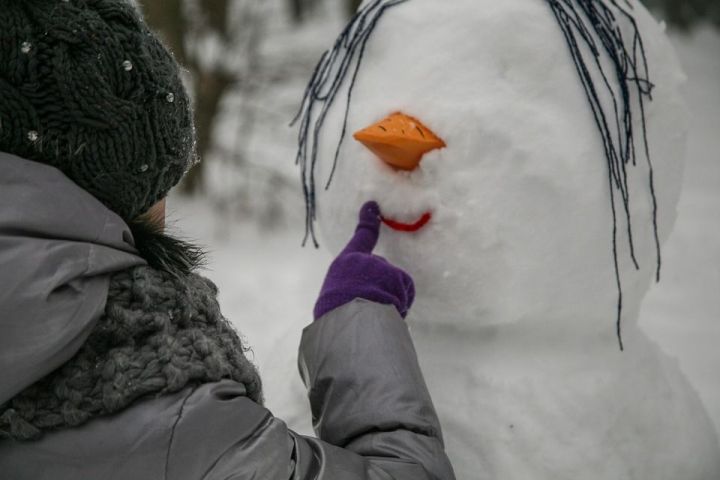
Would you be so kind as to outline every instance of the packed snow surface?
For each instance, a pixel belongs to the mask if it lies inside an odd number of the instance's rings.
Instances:
[[[541,2],[459,1],[453,9],[442,9],[442,2],[414,0],[384,16],[370,43],[351,104],[348,132],[359,130],[395,111],[412,114],[444,139],[449,147],[426,156],[419,171],[403,175],[389,170],[361,145],[346,139],[334,183],[320,198],[320,216],[325,245],[335,251],[349,238],[358,205],[371,198],[379,201],[385,213],[409,221],[427,209],[434,212],[433,224],[413,237],[384,230],[380,252],[413,273],[418,285],[418,302],[410,320],[426,375],[444,424],[446,441],[460,478],[720,479],[717,439],[702,404],[678,366],[636,327],[640,303],[651,282],[654,260],[645,171],[630,177],[637,199],[632,211],[641,271],[632,272],[625,249],[621,251],[626,300],[624,316],[626,353],[619,353],[614,335],[615,288],[610,246],[611,222],[605,165],[601,145],[560,32]],[[711,53],[720,44],[716,35],[709,34],[679,43],[690,73],[691,159],[677,233],[665,248],[665,278],[644,309],[643,327],[682,362],[718,419],[718,385],[711,366],[717,365],[718,315],[718,246],[717,137],[710,125],[720,114],[719,65]],[[239,229],[215,251],[213,278],[220,286],[226,316],[235,320],[254,348],[265,382],[268,405],[292,426],[308,433],[309,413],[294,365],[300,330],[309,317],[329,254],[297,248],[296,236],[270,236]],[[682,77],[664,35],[642,9],[636,7],[657,89],[655,100],[648,108],[649,131],[660,204],[660,231],[663,241],[671,230],[681,178],[685,113],[676,92]],[[322,138],[319,179],[325,179],[337,140],[344,101],[330,112]],[[196,237],[207,233],[207,214],[182,211]]]

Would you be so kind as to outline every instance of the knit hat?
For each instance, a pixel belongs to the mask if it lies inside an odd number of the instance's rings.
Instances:
[[[56,167],[127,221],[133,220],[166,195],[195,161],[195,135],[189,99],[181,81],[180,70],[172,56],[150,31],[134,7],[126,0],[0,0],[0,150]]]

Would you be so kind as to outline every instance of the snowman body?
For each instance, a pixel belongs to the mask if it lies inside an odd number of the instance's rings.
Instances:
[[[622,234],[629,229],[621,203],[613,203],[603,145],[563,34],[546,0],[408,0],[385,12],[362,53],[362,65],[352,83],[346,79],[319,132],[316,181],[320,186],[333,175],[328,189],[317,188],[317,214],[324,244],[337,253],[352,233],[357,210],[365,201],[376,200],[385,216],[410,225],[429,212],[433,220],[414,233],[384,229],[376,252],[411,273],[416,283],[417,299],[409,320],[426,378],[442,421],[447,449],[460,479],[662,479],[709,480],[720,478],[720,451],[716,435],[698,397],[679,370],[637,327],[639,307],[655,276],[657,252],[652,220],[656,206],[658,240],[664,243],[673,227],[682,178],[687,118],[680,88],[685,79],[665,33],[637,1],[631,3],[634,20],[641,31],[655,89],[653,101],[643,105],[652,162],[641,156],[627,179],[634,252]],[[346,136],[334,168],[333,160],[347,114],[347,132],[356,132],[395,112],[411,115],[443,139],[446,147],[428,152],[413,171],[394,170],[359,143]],[[622,282],[622,330],[626,349],[621,352],[617,336],[618,276]],[[636,116],[636,132],[644,130]],[[614,268],[613,243],[619,266]],[[652,168],[653,192],[648,181]]]
[[[618,479],[715,479],[719,473],[717,439],[702,403],[674,361],[662,352],[638,331],[625,337],[632,345],[621,355],[614,349],[588,340],[574,345],[559,346],[543,332],[537,332],[542,347],[507,328],[489,329],[476,335],[458,335],[418,326],[413,334],[421,364],[443,426],[446,447],[459,479],[582,479],[595,480]]]

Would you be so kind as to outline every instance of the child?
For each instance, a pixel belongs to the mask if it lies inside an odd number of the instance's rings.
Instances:
[[[454,475],[444,452],[439,424],[403,320],[415,297],[411,277],[371,253],[379,234],[379,209],[375,203],[364,205],[354,237],[330,269],[315,310],[316,321],[304,331],[299,361],[308,390],[319,440],[296,435],[262,406],[261,379],[244,354],[246,347],[220,312],[213,283],[193,273],[202,258],[200,250],[164,234],[164,198],[194,163],[194,132],[188,97],[181,83],[178,66],[128,3],[122,0],[0,0],[0,235],[0,423],[0,473],[7,479],[215,479],[238,478],[285,479],[451,479]]]

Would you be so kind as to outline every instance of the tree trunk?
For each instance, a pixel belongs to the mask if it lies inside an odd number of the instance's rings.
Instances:
[[[352,17],[357,11],[362,2],[362,0],[346,0],[347,10],[348,17]]]
[[[210,71],[206,72],[197,72],[195,81],[196,85],[195,119],[197,134],[197,153],[202,162],[189,171],[180,187],[183,193],[192,194],[202,192],[204,187],[205,161],[212,149],[213,143],[213,135],[216,121],[220,112],[221,101],[226,93],[235,82],[235,78],[231,75],[222,71]]]
[[[188,60],[184,42],[187,26],[183,12],[183,0],[144,0],[141,4],[145,19],[152,29],[159,33],[164,42],[173,53],[178,61],[183,65],[188,66]]]
[[[198,72],[188,57],[184,42],[188,28],[183,9],[183,0],[144,0],[141,5],[146,22],[158,33],[166,45],[173,53],[178,61],[190,70],[194,87],[195,109],[194,113],[198,138],[197,142],[198,154],[201,159],[205,159],[205,154],[209,149],[211,138],[210,132],[206,132],[205,128],[212,125],[213,121],[209,117],[212,103],[203,99],[198,87]],[[183,193],[192,194],[202,191],[205,163],[201,162],[193,167],[184,178],[179,188]],[[202,104],[202,113],[200,113]]]
[[[192,33],[188,30],[194,27],[187,22],[183,4],[184,0],[145,0],[142,4],[145,19],[152,28],[157,31],[180,63],[186,66],[191,71],[194,95],[194,115],[197,134],[197,154],[202,161],[189,171],[180,186],[182,192],[188,194],[200,193],[203,189],[207,155],[211,152],[213,142],[213,134],[216,118],[219,112],[222,98],[236,80],[233,76],[219,69],[208,71],[202,71],[194,59],[189,57],[185,45],[185,39]],[[229,34],[227,20],[229,0],[201,0],[200,6],[209,23],[212,30],[227,38]]]
[[[288,6],[290,13],[290,15],[294,23],[298,24],[302,22],[304,15],[304,0],[288,0]]]

